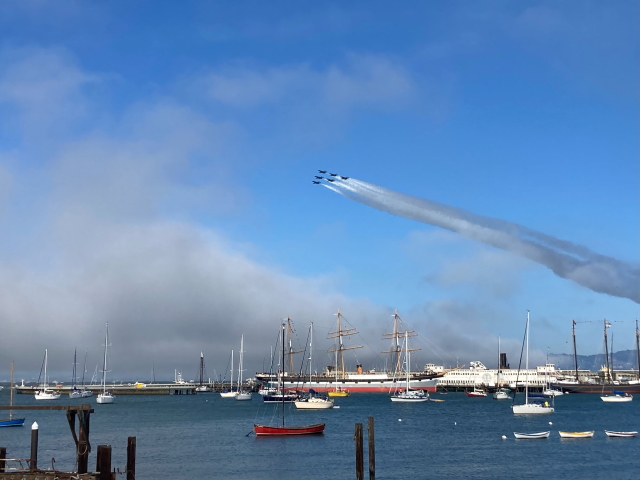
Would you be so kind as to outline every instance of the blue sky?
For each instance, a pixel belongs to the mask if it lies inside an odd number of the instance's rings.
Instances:
[[[291,313],[301,333],[310,320],[326,333],[339,306],[376,351],[394,308],[417,330],[449,354],[422,349],[417,362],[492,361],[500,333],[512,358],[518,349],[527,308],[532,311],[532,344],[541,352],[569,353],[570,320],[593,321],[579,326],[579,349],[586,354],[601,351],[601,319],[615,319],[616,349],[632,348],[637,303],[589,291],[532,262],[433,227],[371,209],[310,183],[317,169],[325,169],[487,216],[515,222],[638,266],[638,7],[636,2],[482,2],[415,2],[392,6],[386,2],[318,3],[308,7],[289,2],[222,3],[124,2],[63,2],[19,1],[0,4],[0,226],[5,233],[0,240],[0,317],[17,339],[33,335],[32,351],[17,351],[6,334],[0,342],[2,364],[15,357],[25,371],[37,369],[41,350],[49,345],[54,366],[64,372],[73,346],[99,355],[103,324],[110,321],[118,371],[145,372],[152,358],[167,370],[195,371],[200,349],[219,371],[244,332],[250,371],[259,368],[279,319]]]

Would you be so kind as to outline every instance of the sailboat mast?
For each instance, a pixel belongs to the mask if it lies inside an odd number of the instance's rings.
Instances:
[[[85,380],[86,366],[87,354],[87,350],[85,353],[85,357],[84,361],[82,379],[82,387],[84,391]]]
[[[14,386],[14,363],[12,360],[11,364],[10,389],[10,406],[14,405],[13,404]],[[12,410],[10,410],[9,415],[9,420],[12,420]]]
[[[613,340],[613,332],[612,330],[611,338],[611,342],[610,361],[610,365],[611,371],[610,369],[611,379],[612,383],[614,380],[614,359]]]
[[[574,358],[575,368],[575,372],[576,382],[579,383],[578,364],[577,355],[576,340],[575,331],[575,327],[576,323],[575,320],[572,320],[572,326],[573,348]]]
[[[72,373],[72,386],[74,390],[76,386],[76,368],[77,362],[76,357],[77,353],[77,349],[74,348],[74,359]]]
[[[529,366],[529,310],[527,310],[526,336],[526,359],[525,368],[526,372],[525,395],[525,404],[528,404],[528,399],[529,377],[529,370],[528,372]]]
[[[231,355],[231,372],[230,387],[230,391],[233,391],[233,380],[234,362],[233,364],[234,356],[234,352],[232,348]]]
[[[498,345],[499,343],[498,354],[498,366],[496,382],[496,386],[498,387],[502,386],[500,385],[501,371],[501,363],[500,352],[501,349],[500,344],[500,334],[499,336],[499,340]]]
[[[607,330],[609,323],[604,318],[604,335],[605,357],[605,364],[606,368],[605,379],[605,384],[608,377],[610,382],[611,380],[611,375],[609,363],[608,347]]]
[[[106,381],[107,361],[108,339],[108,323],[106,324],[105,343],[104,357],[103,366],[103,393],[106,393]]]
[[[640,381],[640,330],[638,330],[638,319],[636,319],[636,355],[638,358],[638,376],[637,380]]]
[[[410,387],[410,351],[408,345],[408,332],[405,332],[405,337],[406,359],[406,391],[408,394]]]
[[[310,327],[310,341],[309,345],[310,349],[309,360],[309,382],[311,386],[312,372],[312,350],[313,330],[313,322],[311,322]]]
[[[239,373],[238,388],[238,392],[241,392],[242,384],[242,379],[243,359],[243,334],[241,337],[241,345],[240,352],[239,357],[240,355],[239,362]]]
[[[47,385],[47,371],[48,353],[48,349],[45,349],[45,356],[44,375],[44,384],[43,382],[44,387],[43,390],[46,391]]]
[[[284,344],[285,340],[285,325],[283,322],[282,329],[282,366],[280,375],[281,381],[281,390],[280,390],[282,401],[281,403],[282,407],[282,425],[284,428],[285,422],[285,401],[284,378],[284,366],[285,348]]]

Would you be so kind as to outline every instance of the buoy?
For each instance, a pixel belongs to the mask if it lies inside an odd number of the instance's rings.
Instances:
[[[457,422],[454,422],[454,425],[457,425]]]
[[[335,406],[332,408],[337,409],[341,408],[339,407],[341,406]]]
[[[549,425],[553,425],[553,424],[550,420]]]
[[[399,422],[403,421],[401,420],[403,419],[398,419]]]
[[[504,440],[508,438],[507,437],[506,435],[502,435],[502,437],[500,437]]]

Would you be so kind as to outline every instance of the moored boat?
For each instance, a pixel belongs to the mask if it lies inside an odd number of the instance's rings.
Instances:
[[[612,390],[612,395],[602,395],[601,398],[602,401],[610,403],[623,402],[630,402],[633,400],[633,396],[628,393],[616,390]]]
[[[500,400],[509,399],[513,398],[509,395],[510,391],[510,390],[502,388],[493,393],[493,399]]]
[[[429,400],[429,395],[423,391],[419,390],[410,390],[410,352],[414,349],[410,349],[408,343],[408,338],[409,332],[405,330],[405,359],[406,381],[404,390],[395,392],[391,397],[391,402],[397,402],[414,403],[425,402]]]
[[[44,378],[41,390],[36,391],[34,395],[35,400],[55,400],[60,398],[60,393],[48,388],[47,381],[47,373],[48,353],[48,349],[45,349],[44,366]]]
[[[289,426],[285,425],[285,408],[284,395],[281,404],[281,420],[280,425],[272,425],[254,424],[254,433],[258,436],[293,436],[302,435],[323,434],[325,427],[324,423],[294,426]],[[281,340],[282,362],[284,366],[285,348],[284,344],[285,328],[286,325],[283,322],[282,327]],[[280,392],[284,391],[282,377],[281,375],[280,380]]]
[[[9,417],[5,419],[0,419],[0,427],[10,427],[23,426],[26,418],[13,418],[13,411],[9,409]],[[13,406],[14,384],[14,363],[12,360],[11,366],[10,389],[10,400],[9,407]]]
[[[97,396],[96,401],[99,404],[113,404],[115,400],[115,395],[111,392],[107,391],[106,386],[107,361],[108,355],[108,323],[106,324],[105,339],[105,345],[103,361],[102,380],[102,392]]]
[[[554,407],[547,401],[534,402],[530,403],[529,400],[529,382],[526,382],[525,387],[525,403],[520,405],[515,405],[515,399],[516,395],[514,393],[514,403],[512,403],[512,412],[515,414],[545,414],[554,412]],[[528,372],[529,354],[529,311],[527,311],[527,317],[525,331],[526,351],[525,368]]]
[[[590,438],[594,436],[594,431],[572,432],[559,431],[560,437],[563,438]]]
[[[605,434],[609,437],[634,437],[639,433],[636,431],[626,431],[628,432],[611,431],[605,430]]]
[[[484,390],[474,387],[475,388],[471,391],[465,391],[466,396],[469,397],[486,397],[488,393]]]
[[[545,432],[531,433],[518,433],[514,432],[514,435],[516,439],[539,439],[548,438],[550,434],[550,430]]]

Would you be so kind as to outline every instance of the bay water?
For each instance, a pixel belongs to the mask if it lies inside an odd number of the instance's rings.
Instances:
[[[112,445],[112,467],[125,471],[127,436],[137,436],[137,479],[355,479],[355,445],[353,436],[356,421],[364,424],[365,478],[367,470],[367,416],[375,418],[376,479],[460,479],[519,478],[530,479],[640,479],[640,438],[607,438],[603,430],[640,431],[640,397],[629,403],[611,404],[601,402],[599,395],[573,394],[556,398],[556,412],[549,415],[516,416],[511,413],[511,400],[496,401],[491,398],[468,398],[463,393],[431,394],[432,399],[445,401],[413,404],[393,403],[385,394],[356,394],[334,400],[338,408],[320,411],[298,411],[291,405],[287,406],[286,422],[291,425],[326,422],[325,434],[321,436],[258,438],[251,433],[254,423],[278,422],[281,407],[263,404],[260,396],[255,393],[252,401],[240,402],[211,393],[185,396],[118,396],[114,405],[95,405],[95,399],[70,400],[66,397],[48,403],[36,402],[31,395],[16,395],[16,405],[92,403],[96,412],[91,415],[90,440],[93,448],[89,462],[90,470],[95,467],[95,455],[99,444]],[[60,411],[22,411],[27,420],[23,428],[0,428],[0,446],[7,447],[8,458],[29,458],[31,424],[35,421],[39,424],[39,468],[50,468],[54,457],[57,470],[75,470],[75,448],[65,414]],[[538,432],[551,430],[551,438],[540,440],[515,440],[512,432]],[[557,430],[574,431],[596,430],[593,439],[561,439]],[[0,392],[0,403],[8,405],[8,387]]]

